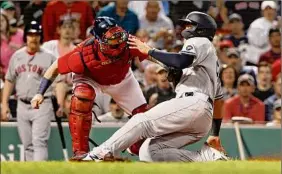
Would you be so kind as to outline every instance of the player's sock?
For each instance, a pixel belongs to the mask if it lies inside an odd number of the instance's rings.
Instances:
[[[140,140],[132,145],[127,149],[127,152],[131,154],[132,155],[134,155],[139,156],[139,152],[140,148],[145,140],[146,139],[141,139],[143,140]]]

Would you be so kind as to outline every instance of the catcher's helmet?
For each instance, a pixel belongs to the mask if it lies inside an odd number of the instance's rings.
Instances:
[[[210,16],[204,13],[196,11],[195,11],[188,14],[185,19],[180,19],[179,22],[180,25],[183,26],[186,24],[192,24],[193,27],[187,28],[184,29],[181,34],[185,39],[188,39],[192,37],[205,37],[209,39],[210,40],[212,40],[215,34],[217,27],[217,25],[214,19]]]
[[[35,33],[39,35],[40,35],[41,39],[41,44],[43,40],[42,26],[36,21],[32,21],[28,24],[27,24],[24,30],[24,36],[23,38],[25,43],[26,41],[26,36],[31,33]]]
[[[119,26],[117,25],[116,21],[112,18],[104,16],[102,16],[96,18],[93,25],[93,29],[91,30],[91,34],[96,38],[99,43],[100,49],[102,53],[111,58],[112,57],[116,57],[124,51],[124,50],[127,46],[128,33],[123,29]]]

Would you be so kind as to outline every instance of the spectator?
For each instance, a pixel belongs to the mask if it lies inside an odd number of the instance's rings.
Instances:
[[[3,13],[7,17],[9,22],[8,23],[10,27],[9,28],[10,34],[13,35],[17,36],[18,37],[18,35],[22,35],[22,31],[18,29],[17,24],[18,20],[17,22],[16,11],[16,7],[14,3],[10,1],[4,1],[1,5],[1,13]],[[18,38],[20,39],[22,39],[22,37]]]
[[[259,1],[225,1],[225,5],[228,10],[226,11],[230,14],[236,13],[243,17],[242,21],[244,21],[245,30],[246,29],[248,29],[250,24],[256,19],[260,16],[261,12],[260,10],[260,6],[261,2]]]
[[[45,42],[43,42],[45,43],[41,46],[55,56],[57,58],[61,57],[75,48],[75,46],[72,41],[73,41],[74,29],[75,29],[74,26],[75,19],[71,18],[70,16],[66,16],[65,18],[60,19],[56,30],[59,36],[59,39],[57,40],[53,40]]]
[[[235,13],[229,16],[229,25],[231,30],[231,34],[226,36],[224,39],[232,41],[232,42],[235,47],[239,47],[240,44],[244,44],[248,43],[248,40],[244,30],[244,25],[242,19],[242,17],[238,14]]]
[[[152,37],[148,42],[148,44],[152,47],[156,47],[158,49],[169,51],[171,48],[172,50],[173,43],[175,40],[174,34],[173,30],[169,30],[165,28],[160,28],[159,32],[152,36]]]
[[[176,23],[179,19],[184,18],[185,18],[187,14],[193,11],[207,12],[210,6],[211,2],[207,1],[169,1],[169,8],[170,6],[169,12],[169,16],[172,20],[176,26]]]
[[[147,89],[155,85],[156,83],[156,75],[157,77],[156,71],[158,67],[158,65],[153,63],[151,63],[145,67],[144,76],[144,81],[143,83],[145,87],[145,89]]]
[[[31,22],[32,21],[36,21],[41,24],[42,20],[43,13],[46,6],[46,2],[41,0],[32,0],[25,8],[23,12],[23,19],[25,24],[27,24]]]
[[[76,22],[77,25],[75,25],[76,29],[75,29],[79,34],[79,39],[83,39],[83,41],[86,37],[86,31],[88,27],[92,25],[93,19],[93,15],[91,7],[89,3],[85,1],[77,1],[57,0],[53,0],[49,2],[48,2],[43,14],[42,24],[44,29],[43,31],[44,33],[44,41],[55,40],[53,39],[58,39],[59,37],[56,31],[59,21],[67,16],[72,16],[70,17],[75,18]]]
[[[57,58],[58,58],[66,54],[75,48],[75,45],[71,42],[73,42],[74,29],[74,21],[75,20],[70,17],[66,17],[66,18],[61,19],[57,28],[57,31],[59,35],[59,39],[57,40],[53,40],[45,42],[42,46],[45,49],[50,53],[52,54]],[[67,90],[71,89],[72,87],[72,78],[71,73],[64,75],[60,75],[60,79],[57,81],[55,90],[56,94],[57,101],[59,106],[59,110],[57,112],[57,116],[62,116],[64,108],[63,109],[64,104],[64,100]]]
[[[50,87],[44,95],[45,99],[42,104],[44,106],[34,110],[31,106],[31,98],[38,92],[34,89],[39,89],[40,80],[47,69],[56,59],[54,56],[46,52],[40,48],[40,42],[42,39],[42,33],[41,26],[34,21],[26,26],[26,42],[27,46],[15,52],[12,57],[9,66],[5,79],[4,89],[2,99],[2,106],[1,114],[2,120],[8,120],[8,115],[10,111],[8,104],[8,100],[15,86],[16,91],[18,98],[17,112],[18,130],[19,135],[24,148],[24,157],[26,161],[40,161],[48,159],[48,150],[47,141],[49,138],[51,127],[50,121],[54,116],[51,98],[52,93]]]
[[[248,38],[249,43],[252,47],[249,54],[249,58],[253,60],[249,62],[257,63],[259,58],[260,54],[268,50],[270,45],[269,46],[269,42],[268,37],[270,28],[274,27],[277,23],[276,19],[275,21],[276,16],[276,12],[277,6],[275,1],[263,1],[262,5],[261,3],[261,8],[263,16],[259,18],[252,22],[248,30],[247,36]]]
[[[262,102],[267,98],[274,94],[274,90],[271,83],[272,81],[271,66],[268,64],[263,62],[258,65],[257,83],[258,82],[257,86],[253,95],[262,101]]]
[[[115,5],[108,5],[101,9],[97,15],[98,16],[106,16],[114,18],[121,27],[122,27],[131,34],[136,34],[136,33],[139,28],[139,23],[137,15],[130,9],[128,7],[128,0],[118,0],[113,4]]]
[[[276,78],[274,84],[274,94],[266,99],[264,102],[265,106],[265,120],[267,121],[271,121],[273,119],[272,116],[274,103],[277,99],[281,99],[281,72]]]
[[[167,30],[173,30],[174,28],[172,21],[167,17],[165,15],[161,15],[160,12],[160,4],[162,4],[158,1],[148,1],[145,8],[146,12],[143,16],[141,16],[139,20],[140,24],[140,29],[145,29],[149,34],[150,38],[152,38],[159,34],[157,33],[160,32],[160,29],[163,28]]]
[[[120,106],[118,105],[117,104],[113,99],[111,99],[110,104],[110,112],[108,112],[105,114],[98,117],[98,119],[102,122],[116,122],[114,123],[121,122],[127,122],[129,120],[128,116]],[[94,118],[93,120],[95,120]]]
[[[217,0],[215,1],[211,1],[211,4],[209,8],[207,13],[213,17],[214,18],[215,18],[218,28],[218,32],[222,33],[227,32],[228,32],[228,20],[227,9],[224,4],[224,0]]]
[[[236,95],[237,93],[236,84],[237,86],[237,74],[236,70],[233,66],[229,65],[223,65],[220,71],[219,76],[223,90],[223,100],[226,100]]]
[[[143,42],[148,42],[150,38],[149,37],[149,33],[145,30],[147,29],[139,29],[136,34],[136,38],[137,37]]]
[[[128,8],[132,10],[138,17],[144,16],[145,15],[147,3],[151,1],[129,1],[128,6]],[[163,2],[165,1],[154,1],[159,3],[159,8],[160,6],[159,12],[161,15],[165,15],[166,16],[164,7]]]
[[[9,1],[6,1],[2,2],[1,6],[1,10],[2,8],[9,21],[16,18],[16,11],[15,4],[13,2]]]
[[[256,77],[257,67],[255,66],[242,66],[244,60],[242,60],[240,56],[241,56],[240,53],[237,48],[230,48],[228,49],[226,54],[228,59],[227,58],[226,64],[229,65],[233,66],[240,75],[248,73],[249,74],[253,77],[255,82],[255,87],[257,84]]]
[[[229,58],[228,59],[226,52],[227,54],[227,50],[230,48],[233,48],[234,47],[233,43],[229,40],[221,40],[223,41],[219,41],[217,45],[217,43],[215,43],[217,50],[217,54],[221,64],[225,64],[227,63]]]
[[[234,48],[230,48],[228,49],[226,54],[228,59],[227,60],[226,64],[232,66],[236,69],[237,72],[240,72],[242,67],[242,65],[241,67],[242,61],[240,57],[240,53],[239,53],[238,49]]]
[[[104,7],[110,3],[110,1],[91,1],[89,2],[92,8],[92,13],[93,11],[94,18],[96,18],[96,14],[100,11],[100,9]]]
[[[268,35],[269,37],[269,42],[271,47],[269,51],[266,52],[260,56],[259,62],[265,61],[271,64],[275,61],[281,59],[281,34],[279,28],[271,28]]]
[[[173,89],[167,78],[167,71],[162,67],[160,65],[156,71],[157,75],[157,81],[156,85],[148,89],[145,93],[145,97],[148,103],[150,108],[160,103],[171,99],[175,97],[176,95],[176,94]]]
[[[4,14],[2,13],[0,14],[1,18],[1,41],[0,63],[2,67],[2,73],[5,74],[7,70],[10,59],[13,53],[21,47],[22,47],[23,43],[23,34],[22,30],[18,30],[15,34],[11,33],[10,28],[9,22],[7,16]]]
[[[281,59],[279,59],[275,61],[272,65],[272,80],[273,82],[275,78],[276,79],[277,76],[280,72],[281,74]]]
[[[232,117],[236,116],[247,117],[252,119],[255,123],[259,123],[265,121],[264,118],[264,114],[265,108],[263,102],[262,102],[258,99],[256,97],[252,96],[252,93],[255,89],[253,77],[248,74],[243,74],[245,75],[241,75],[238,79],[238,84],[237,89],[239,94],[225,101],[223,108],[223,118],[224,122],[228,122],[230,121]]]
[[[266,126],[279,126],[280,128],[281,124],[281,99],[277,99],[274,103],[273,112],[273,117],[272,115],[273,120],[272,121],[267,123]]]

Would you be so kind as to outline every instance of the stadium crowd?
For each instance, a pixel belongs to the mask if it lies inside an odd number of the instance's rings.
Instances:
[[[281,93],[281,18],[280,14],[281,2],[269,1],[226,1],[222,0],[210,1],[134,1],[118,0],[113,2],[107,1],[89,1],[55,0],[47,1],[33,0],[29,1],[1,1],[1,60],[0,64],[1,94],[6,73],[9,68],[9,62],[13,54],[19,49],[25,45],[24,38],[24,26],[32,21],[36,21],[42,25],[43,32],[42,37],[42,47],[57,58],[67,53],[85,38],[92,37],[90,33],[93,21],[98,16],[108,16],[114,18],[125,29],[131,34],[136,36],[156,48],[176,53],[182,49],[183,43],[181,36],[181,27],[177,25],[177,20],[184,17],[190,12],[195,10],[208,13],[215,18],[218,25],[217,33],[213,42],[217,52],[222,68],[219,74],[224,91],[224,97],[222,101],[216,104],[215,114],[223,114],[224,122],[230,122],[232,117],[239,116],[251,118],[255,124],[266,124],[266,126],[280,125]],[[157,104],[175,97],[174,87],[167,79],[167,70],[146,60],[142,64],[137,58],[132,64],[132,69],[143,91],[149,106],[153,107]],[[128,120],[128,115],[108,96],[103,94],[96,97],[94,111],[102,122],[124,122]],[[60,76],[53,88],[59,107],[56,114],[66,119],[69,112],[72,89],[71,74]],[[15,89],[9,100],[8,106],[12,116],[10,120],[17,119],[16,106],[19,99]],[[2,120],[9,120],[2,115]],[[0,104],[3,108],[3,99]]]

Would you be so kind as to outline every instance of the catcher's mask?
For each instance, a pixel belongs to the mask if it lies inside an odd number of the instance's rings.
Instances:
[[[91,34],[95,37],[99,44],[101,52],[108,57],[111,58],[119,56],[125,49],[127,46],[127,41],[129,34],[116,23],[115,19],[109,17],[103,16],[99,17],[97,17],[94,22],[93,27],[91,31]]]
[[[99,39],[99,44],[101,52],[105,55],[109,57],[116,57],[120,55],[125,49],[127,46],[128,34],[125,30],[118,26],[116,26],[111,28],[104,34],[103,35],[101,39]]]

